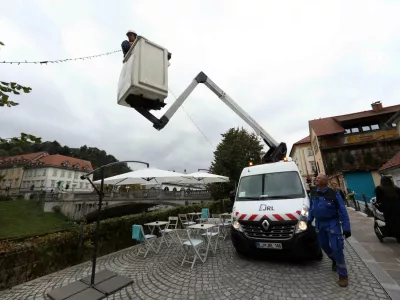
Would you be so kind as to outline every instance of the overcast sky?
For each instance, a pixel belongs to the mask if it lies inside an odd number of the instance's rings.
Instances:
[[[400,104],[400,17],[400,1],[338,1],[266,1],[202,0],[136,1],[91,1],[15,0],[1,2],[0,39],[6,46],[0,49],[0,61],[47,60],[85,56],[118,50],[127,30],[131,29],[166,48],[173,54],[169,71],[169,88],[178,96],[199,71],[203,71],[224,90],[277,140],[287,142],[288,147],[308,134],[308,120],[370,109],[371,102],[379,100],[386,106]],[[17,108],[0,108],[0,137],[12,137],[24,132],[40,136],[45,140],[55,140],[70,147],[93,146],[103,149],[120,160],[131,159],[147,161],[154,167],[192,172],[200,168],[208,168],[221,134],[231,127],[249,127],[204,86],[199,86],[167,126],[159,132],[152,128],[152,124],[132,109],[117,105],[117,86],[122,63],[122,52],[90,60],[44,65],[0,65],[0,80],[17,82],[33,88],[31,94],[15,97],[20,104]],[[187,115],[185,109],[207,138],[202,135]],[[166,101],[168,106],[175,100],[171,93]]]

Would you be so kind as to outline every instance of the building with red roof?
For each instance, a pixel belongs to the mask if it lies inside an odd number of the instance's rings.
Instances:
[[[348,188],[356,192],[356,196],[360,199],[363,192],[368,198],[374,195],[374,187],[380,183],[380,177],[378,171],[382,166],[400,150],[400,135],[394,117],[399,114],[400,109],[400,105],[384,107],[380,101],[371,104],[370,110],[342,115],[322,118],[309,121],[310,142],[315,159],[317,171],[329,175],[344,189]]]

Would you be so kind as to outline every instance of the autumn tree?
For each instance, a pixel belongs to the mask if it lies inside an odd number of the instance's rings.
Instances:
[[[248,167],[251,160],[255,163],[259,163],[262,153],[263,146],[255,133],[250,133],[242,128],[230,128],[226,133],[222,134],[222,141],[218,144],[214,154],[214,158],[210,168],[210,173],[226,176],[231,179],[231,183],[215,184],[209,186],[214,199],[226,198],[237,183],[243,168]]]

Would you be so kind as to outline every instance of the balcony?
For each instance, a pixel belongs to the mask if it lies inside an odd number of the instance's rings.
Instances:
[[[352,134],[339,135],[328,137],[324,137],[319,141],[321,150],[325,150],[338,147],[355,145],[360,144],[367,144],[373,142],[394,139],[399,139],[400,137],[397,128],[386,129]]]
[[[326,170],[329,175],[345,171],[360,171],[377,170],[385,163],[400,151],[400,142],[390,144],[389,146],[381,145],[378,147],[368,147],[364,146],[363,148],[355,149],[349,151],[348,148],[343,149],[337,148],[333,148],[328,152],[324,152],[324,159]]]

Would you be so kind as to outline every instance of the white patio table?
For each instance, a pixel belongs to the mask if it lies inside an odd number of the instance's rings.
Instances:
[[[148,226],[151,232],[152,235],[153,233],[155,228],[158,228],[161,234],[161,237],[157,251],[157,253],[160,251],[161,245],[164,241],[167,245],[168,248],[170,245],[165,237],[165,230],[161,230],[163,229],[170,223],[167,221],[154,221],[156,222],[147,223],[143,225]],[[164,228],[162,228],[163,226]]]
[[[206,247],[206,251],[204,259],[205,260],[207,259],[209,248],[211,244],[211,240],[213,236],[219,235],[219,230],[218,233],[210,232],[209,230],[218,226],[215,224],[209,224],[205,223],[207,224],[198,224],[189,226],[188,228],[200,231],[206,231],[204,232],[206,233],[201,235],[206,237],[207,246]],[[218,237],[216,240],[216,244],[215,249],[213,248],[211,248],[213,252],[214,253],[215,253],[218,240]]]

